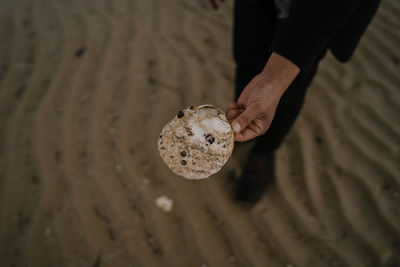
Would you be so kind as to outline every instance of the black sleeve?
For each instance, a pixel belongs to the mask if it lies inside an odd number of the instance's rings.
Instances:
[[[349,21],[360,3],[360,0],[293,0],[290,9],[289,17],[283,20],[279,26],[275,37],[271,46],[271,50],[285,57],[291,61],[303,71],[307,72],[314,59],[325,50],[335,34],[340,31],[343,26]]]

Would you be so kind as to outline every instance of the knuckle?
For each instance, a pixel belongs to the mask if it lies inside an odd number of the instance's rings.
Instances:
[[[256,130],[258,134],[263,134],[264,130],[261,126],[257,125],[256,126]]]
[[[264,135],[267,131],[267,129],[263,129],[260,134],[260,135]]]
[[[262,130],[261,135],[263,135],[267,132],[269,127],[267,126],[265,126]]]
[[[241,122],[246,125],[250,123],[248,122],[250,122],[248,117],[244,115],[240,117],[240,122]]]
[[[229,120],[235,117],[236,115],[235,111],[233,110],[231,110],[231,112],[230,110],[226,116],[228,120]]]

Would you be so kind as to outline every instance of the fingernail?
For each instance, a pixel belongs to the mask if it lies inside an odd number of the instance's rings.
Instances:
[[[240,125],[236,122],[234,122],[232,123],[232,127],[234,131],[234,132],[239,133],[241,129]]]

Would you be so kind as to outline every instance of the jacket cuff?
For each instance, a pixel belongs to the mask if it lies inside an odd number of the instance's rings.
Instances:
[[[314,40],[310,41],[310,38],[307,38],[306,35],[299,32],[295,32],[288,29],[289,27],[282,26],[278,31],[270,47],[271,52],[275,52],[289,60],[301,69],[301,72],[305,73],[309,72],[310,69],[317,57],[319,55],[323,52],[325,45],[321,44],[317,47],[315,45],[319,41]]]

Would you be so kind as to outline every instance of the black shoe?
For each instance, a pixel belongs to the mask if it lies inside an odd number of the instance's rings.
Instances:
[[[270,182],[272,182],[274,174],[274,159],[273,154],[261,155],[251,153],[248,158],[244,169],[236,185],[236,200],[244,203],[252,205],[256,203],[262,196],[266,190]]]

